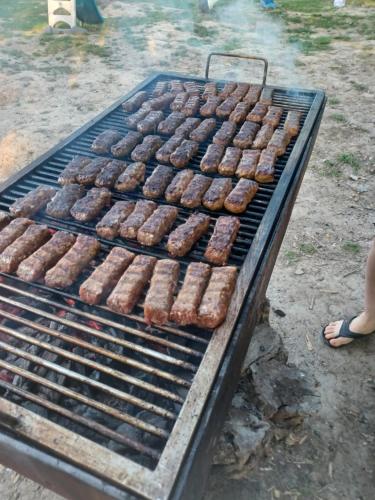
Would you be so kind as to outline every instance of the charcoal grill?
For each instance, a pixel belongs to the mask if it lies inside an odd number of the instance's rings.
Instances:
[[[289,89],[274,86],[273,103],[284,107],[283,121],[288,110],[300,110],[303,116],[303,126],[298,137],[291,142],[285,155],[277,160],[275,183],[261,186],[255,198],[241,218],[241,229],[229,262],[241,268],[237,285],[225,323],[213,332],[193,327],[177,328],[172,325],[148,328],[144,323],[141,304],[132,314],[124,316],[113,313],[103,306],[88,307],[79,300],[76,286],[67,291],[57,291],[38,284],[26,284],[14,276],[2,274],[0,284],[0,440],[0,462],[10,467],[68,498],[145,498],[150,499],[199,498],[203,493],[215,441],[238,380],[241,366],[256,320],[256,313],[263,298],[318,131],[325,104],[324,91]],[[171,79],[194,80],[202,87],[209,79],[210,59],[209,55],[205,78],[171,73],[159,73],[147,79],[93,120],[7,181],[0,189],[0,209],[6,210],[14,200],[41,184],[57,186],[57,177],[72,157],[78,154],[93,156],[90,146],[94,138],[106,129],[113,128],[125,134],[123,102],[141,89],[151,93],[157,82]],[[41,213],[33,218],[55,229],[64,229],[74,233],[95,234],[95,225],[54,219]],[[112,242],[101,240],[103,248],[98,260],[102,260],[114,244],[160,257],[167,256],[163,243],[156,247],[142,249],[135,243],[117,239]],[[203,239],[187,257],[179,259],[183,272],[189,262],[202,259],[207,240]],[[200,160],[208,146],[205,142],[189,166],[198,172]],[[114,193],[114,201],[142,196]],[[179,222],[185,220],[192,211],[180,208]],[[155,160],[147,164],[147,175],[156,166]],[[263,84],[266,85],[267,61],[260,59],[265,66]],[[214,220],[221,214],[209,212]]]

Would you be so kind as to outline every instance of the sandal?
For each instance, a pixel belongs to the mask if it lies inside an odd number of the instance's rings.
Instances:
[[[339,333],[334,339],[341,338],[361,339],[366,338],[375,333],[375,331],[368,334],[361,334],[353,332],[349,329],[351,322],[358,316],[354,316],[348,320],[344,320],[340,328]],[[332,348],[338,348],[330,344],[330,340],[334,338],[327,340],[324,334],[325,330],[328,325],[325,325],[322,330],[322,337],[325,344]],[[337,347],[344,347],[344,345],[348,345],[350,344],[346,344]]]

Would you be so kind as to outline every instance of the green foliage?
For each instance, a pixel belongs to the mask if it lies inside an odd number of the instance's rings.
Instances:
[[[359,253],[361,248],[359,244],[351,241],[347,241],[342,245],[342,249],[347,252],[355,255]]]
[[[308,255],[312,255],[316,253],[317,251],[316,247],[311,243],[301,243],[299,247],[300,251],[305,254]]]
[[[341,163],[351,166],[354,172],[358,172],[361,167],[361,160],[355,154],[351,153],[347,153],[343,152],[345,153],[340,154],[337,159]]]
[[[342,123],[346,122],[346,119],[344,115],[340,113],[333,113],[331,116],[332,119],[337,122]]]

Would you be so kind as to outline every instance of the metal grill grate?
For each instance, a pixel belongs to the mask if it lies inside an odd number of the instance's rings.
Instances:
[[[78,283],[68,291],[57,291],[40,284],[27,284],[13,276],[2,274],[0,286],[0,394],[8,401],[7,412],[27,419],[29,414],[19,413],[21,407],[41,417],[55,429],[53,422],[68,430],[72,443],[69,452],[32,432],[19,429],[20,435],[36,441],[73,463],[77,463],[77,449],[73,444],[73,437],[84,436],[86,443],[96,443],[102,456],[121,458],[118,469],[102,470],[97,463],[81,458],[83,467],[131,491],[144,496],[166,498],[175,480],[184,454],[223,356],[251,282],[248,266],[256,270],[256,261],[264,250],[256,240],[260,233],[272,229],[264,214],[280,209],[287,186],[279,186],[284,170],[289,169],[288,176],[296,175],[298,163],[313,129],[323,97],[314,91],[289,91],[275,87],[273,103],[284,107],[283,122],[290,109],[302,110],[304,127],[299,137],[291,142],[285,155],[277,160],[275,183],[261,186],[255,198],[241,218],[241,228],[228,263],[243,267],[226,323],[215,332],[197,328],[147,327],[144,322],[141,303],[131,315],[125,316],[113,313],[103,306],[87,306],[78,298],[78,288],[89,272],[83,273]],[[7,209],[12,202],[40,184],[56,185],[59,174],[74,155],[96,156],[90,152],[91,143],[99,133],[111,127],[126,134],[122,104],[118,103],[95,123],[76,134],[71,140],[34,164],[26,173],[6,185],[0,196],[0,209]],[[122,239],[111,241],[102,240],[102,250],[96,261],[101,263],[114,244],[161,258],[167,256],[165,241],[150,249]],[[52,228],[95,235],[96,221],[88,224],[54,219],[41,213],[34,218]],[[182,281],[188,262],[201,259],[216,218],[226,212],[211,213],[203,208],[213,219],[211,230],[187,256],[180,259]],[[158,75],[137,88],[151,93],[157,81],[174,78],[196,80],[203,86],[204,80],[176,75]],[[189,167],[200,173],[199,163],[209,143],[203,143]],[[140,192],[123,194],[113,191],[113,201],[143,197]],[[179,207],[178,223],[183,222],[193,211]],[[147,176],[151,173],[157,162],[152,161],[147,164]],[[119,473],[123,469],[133,472],[132,477]],[[105,455],[104,449],[110,450],[111,455]]]

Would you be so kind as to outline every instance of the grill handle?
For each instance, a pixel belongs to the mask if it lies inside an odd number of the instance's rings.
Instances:
[[[242,55],[238,54],[233,54],[217,52],[213,52],[208,55],[206,64],[205,73],[205,78],[207,79],[209,78],[209,74],[210,64],[212,56],[228,57],[235,58],[245,59],[250,60],[254,60],[263,62],[264,66],[262,85],[265,86],[266,84],[267,75],[268,69],[268,60],[264,58],[255,56]]]

